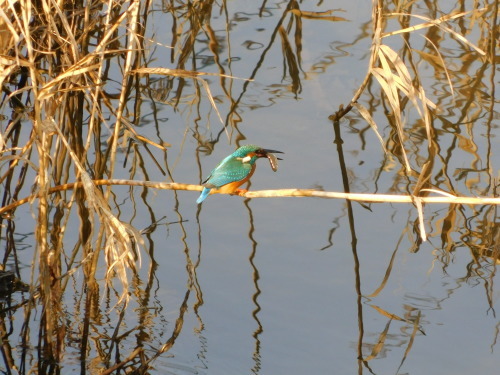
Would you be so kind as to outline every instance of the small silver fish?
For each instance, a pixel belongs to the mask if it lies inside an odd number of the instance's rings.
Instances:
[[[278,158],[273,154],[268,152],[267,157],[270,163],[270,165],[273,171],[276,172],[278,169]]]

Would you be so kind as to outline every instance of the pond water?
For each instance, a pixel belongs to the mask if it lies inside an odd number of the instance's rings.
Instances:
[[[348,203],[344,200],[294,197],[246,199],[238,196],[210,195],[200,207],[195,202],[199,192],[113,187],[112,209],[120,220],[142,230],[155,223],[144,236],[140,270],[130,278],[128,306],[115,305],[121,284],[105,290],[105,262],[100,265],[99,295],[90,309],[80,271],[71,276],[64,299],[65,347],[60,363],[62,373],[97,373],[126,359],[139,347],[148,358],[161,351],[148,370],[152,374],[447,374],[497,374],[500,367],[497,270],[500,248],[500,222],[496,206],[424,204],[424,220],[428,241],[421,242],[417,209],[410,203]],[[465,196],[493,196],[499,180],[498,151],[499,86],[498,67],[471,47],[441,29],[427,28],[413,32],[406,41],[399,34],[382,39],[417,73],[427,96],[440,108],[432,113],[433,149],[429,148],[424,124],[410,102],[402,110],[406,135],[405,146],[412,172],[406,172],[389,105],[377,81],[372,79],[358,102],[368,108],[389,151],[385,153],[375,133],[355,109],[340,120],[340,142],[329,116],[348,104],[367,74],[372,40],[372,8],[366,1],[345,1],[254,2],[250,1],[211,2],[204,19],[166,10],[168,3],[153,2],[146,30],[149,67],[175,68],[230,75],[239,79],[204,75],[228,132],[229,140],[201,81],[151,74],[149,83],[137,89],[140,114],[137,132],[153,141],[170,143],[165,155],[152,147],[153,154],[171,176],[165,178],[146,152],[140,151],[143,160],[129,155],[125,168],[115,168],[115,178],[199,184],[223,158],[245,143],[285,152],[275,174],[266,160],[259,161],[249,189],[315,188],[342,192],[347,179],[350,192],[404,194],[413,191],[423,169],[429,167],[426,186]],[[27,317],[21,307],[5,320],[16,368],[27,369],[39,366],[37,329],[41,323],[36,307],[30,319],[31,338],[28,344],[16,340]],[[17,208],[15,222],[23,280],[29,283],[35,240],[30,206]],[[472,13],[445,24],[482,50],[488,50],[488,26],[494,6],[491,0],[481,18]],[[441,10],[434,1],[404,6],[387,5],[386,12],[410,13],[435,19],[455,11],[473,11],[472,4]],[[68,220],[64,245],[69,253],[78,240],[80,223],[77,215]],[[385,33],[403,28],[401,18],[388,18]],[[306,12],[335,12],[296,17],[287,6]],[[177,28],[179,43],[171,50],[173,28]],[[4,374],[13,369],[4,361],[0,366]],[[24,297],[20,291],[11,297],[19,303]],[[411,17],[407,26],[426,22]],[[125,158],[125,146],[120,150],[120,166]],[[446,63],[450,82],[443,69],[440,58]],[[190,55],[180,64],[185,48]]]

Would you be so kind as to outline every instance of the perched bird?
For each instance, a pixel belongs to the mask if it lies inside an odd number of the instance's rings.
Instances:
[[[233,153],[221,161],[202,184],[204,188],[201,194],[197,200],[198,204],[202,203],[210,193],[212,189],[216,189],[220,193],[239,193],[244,191],[237,188],[248,181],[255,171],[257,158],[268,158],[273,171],[277,171],[277,160],[282,160],[278,158],[272,153],[282,153],[280,151],[265,149],[255,145],[246,145],[239,148]]]

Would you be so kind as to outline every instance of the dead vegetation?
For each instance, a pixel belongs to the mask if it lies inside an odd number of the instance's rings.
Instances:
[[[216,3],[212,1],[163,2],[166,12],[170,12],[178,28],[172,36],[171,55],[172,68],[149,68],[145,45],[152,43],[146,33],[152,1],[109,1],[1,0],[0,6],[0,83],[3,93],[1,108],[6,124],[0,132],[0,182],[3,189],[0,213],[7,230],[13,225],[10,219],[19,204],[30,203],[35,219],[36,252],[33,257],[30,307],[40,300],[43,311],[40,332],[49,373],[64,350],[65,325],[61,318],[63,296],[68,285],[68,278],[77,268],[83,271],[87,306],[99,304],[99,261],[106,262],[105,282],[118,296],[116,303],[128,302],[130,282],[141,259],[143,241],[140,231],[116,217],[112,203],[113,185],[120,184],[157,188],[200,190],[200,186],[143,181],[116,180],[120,146],[128,147],[128,158],[142,159],[141,150],[151,156],[159,169],[168,174],[168,167],[155,160],[149,146],[165,156],[168,143],[153,141],[141,135],[138,126],[143,95],[152,95],[150,76],[162,76],[165,95],[157,100],[176,108],[187,99],[194,108],[206,97],[229,140],[238,139],[238,105],[249,83],[253,80],[260,65],[245,79],[241,95],[232,94],[229,81],[235,78],[217,59],[217,41],[209,22],[204,23]],[[494,63],[497,32],[493,30],[483,45],[477,46],[448,25],[463,17],[472,17],[477,23],[484,16],[497,20],[498,4],[463,12],[456,12],[434,19],[388,8],[382,0],[373,2],[372,44],[366,77],[349,103],[331,117],[336,123],[354,108],[376,134],[386,155],[398,160],[404,176],[412,180],[408,194],[392,195],[337,193],[297,189],[246,193],[246,198],[292,196],[351,199],[369,202],[409,202],[415,204],[419,213],[420,236],[426,238],[423,204],[437,202],[452,204],[447,220],[454,221],[460,204],[498,205],[493,174],[484,198],[458,196],[452,187],[444,193],[428,184],[439,146],[435,135],[432,114],[439,113],[439,106],[430,100],[419,74],[415,53],[409,46],[403,54],[383,42],[388,39],[431,28],[437,28],[468,48],[487,63]],[[301,10],[297,2],[291,0],[272,36],[270,46],[279,36],[286,75],[290,77],[290,90],[297,96],[301,89],[301,27],[303,20],[341,22],[346,20],[335,11],[317,12]],[[210,74],[217,77],[230,107],[226,112],[220,112],[203,72],[187,67],[199,32],[207,34],[219,72]],[[407,143],[410,132],[405,123],[404,113],[410,104],[417,113],[426,136],[428,159],[416,165],[408,154]],[[391,136],[383,137],[370,109],[361,101],[368,87],[376,83],[380,86],[383,104],[390,115]],[[433,52],[417,52],[440,69],[452,95],[454,90],[444,56],[430,38],[423,36]],[[79,242],[71,252],[65,253],[62,243],[75,210],[80,224]],[[188,79],[196,89],[196,95],[189,98],[182,93]],[[213,144],[198,133],[199,149],[210,150]],[[388,19],[398,20],[402,26],[396,30],[385,30]],[[114,369],[124,367],[139,356],[139,351],[132,356]],[[474,248],[491,252],[491,244],[481,243]],[[498,231],[491,227],[491,242],[498,241]],[[17,256],[7,246],[4,259]],[[29,330],[24,329],[22,341],[28,342]],[[422,20],[418,25],[408,25],[411,18]],[[431,191],[441,195],[429,198]],[[31,193],[23,197],[32,184]]]

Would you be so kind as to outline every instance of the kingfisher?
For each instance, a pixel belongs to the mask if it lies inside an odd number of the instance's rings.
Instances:
[[[235,193],[241,194],[247,190],[237,189],[250,179],[254,172],[256,167],[256,161],[260,158],[268,158],[272,169],[276,173],[278,166],[277,160],[283,160],[274,156],[274,153],[284,153],[280,151],[265,149],[255,145],[246,145],[241,147],[221,161],[202,184],[204,187],[201,194],[196,202],[199,204],[203,202],[210,193],[212,189],[216,189],[220,193],[232,194]]]

